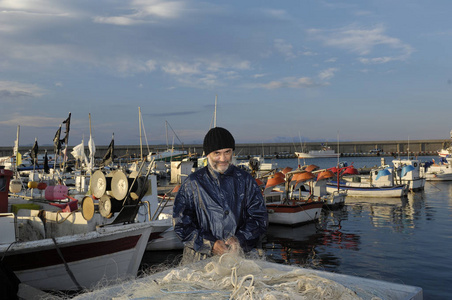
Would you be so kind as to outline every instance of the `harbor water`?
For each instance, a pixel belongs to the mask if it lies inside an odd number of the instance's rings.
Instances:
[[[270,225],[265,242],[263,246],[268,260],[283,264],[298,265],[314,269],[420,287],[423,289],[424,299],[450,299],[452,295],[452,256],[449,251],[452,247],[452,181],[450,182],[427,182],[423,192],[409,193],[406,198],[346,198],[346,205],[341,209],[324,212],[319,222],[295,227],[289,227]],[[321,168],[327,168],[337,165],[337,158],[324,158],[320,159],[307,159],[301,162],[296,159],[274,159],[279,168],[290,167],[295,168],[300,164],[315,164]],[[142,263],[143,268],[162,263],[175,261],[182,255],[180,251],[146,252]],[[349,157],[339,159],[358,168],[372,167],[381,164],[381,157]],[[432,157],[420,157],[421,161],[430,161]],[[392,157],[385,157],[386,163],[391,164]]]

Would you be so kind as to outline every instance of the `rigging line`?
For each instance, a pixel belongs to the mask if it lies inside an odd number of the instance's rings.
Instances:
[[[143,119],[141,116],[141,123],[140,125],[143,131],[146,144],[148,152],[150,152],[149,142],[148,141],[146,132]]]
[[[56,251],[57,251],[65,266],[65,268],[68,274],[72,280],[79,290],[83,290],[81,286],[76,279],[74,275],[70,269],[66,261],[63,256],[61,251],[54,237],[52,237],[52,239],[55,245]]]
[[[169,123],[167,121],[167,123],[174,134],[178,140],[182,145],[183,147],[183,143],[177,135],[176,133]]]

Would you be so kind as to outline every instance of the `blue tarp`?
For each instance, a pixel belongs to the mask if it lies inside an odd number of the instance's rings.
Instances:
[[[415,169],[412,165],[407,165],[402,167],[401,177],[403,177],[409,172],[410,172]]]
[[[378,180],[380,177],[390,175],[391,173],[388,169],[384,169],[379,171],[375,180]]]

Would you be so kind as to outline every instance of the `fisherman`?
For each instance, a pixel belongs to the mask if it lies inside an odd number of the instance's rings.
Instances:
[[[235,149],[235,140],[229,131],[220,127],[216,127],[209,130],[204,139],[203,149],[208,161],[208,165],[189,175],[182,185],[175,199],[173,210],[173,223],[175,232],[184,244],[183,264],[201,260],[216,255],[220,255],[230,252],[243,252],[248,253],[255,250],[268,227],[268,218],[265,203],[261,192],[254,178],[247,172],[230,163]]]

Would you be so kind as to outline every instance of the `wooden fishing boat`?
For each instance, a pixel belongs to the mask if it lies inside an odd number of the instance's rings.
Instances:
[[[333,192],[337,190],[342,190],[347,192],[347,196],[354,197],[380,197],[384,198],[399,197],[403,197],[407,195],[408,187],[406,184],[397,184],[394,179],[395,175],[394,168],[385,165],[380,167],[372,169],[370,173],[370,177],[354,176],[342,176],[346,172],[351,175],[357,175],[355,170],[345,168],[343,174],[339,176],[341,180],[332,180],[327,183],[327,192]]]
[[[402,184],[403,185],[398,185],[385,187],[373,186],[366,184],[352,185],[348,182],[340,181],[339,185],[335,182],[327,182],[327,192],[333,192],[339,189],[347,192],[347,196],[354,197],[380,197],[385,198],[398,197],[402,197],[406,196],[407,192],[407,186]]]
[[[124,198],[125,205],[113,205],[124,202],[109,197],[102,203],[103,194],[100,199],[82,195],[65,196],[66,200],[56,195],[68,192],[67,188],[55,191],[57,187],[53,187],[53,201],[43,198],[8,196],[10,174],[8,170],[0,169],[0,224],[2,231],[0,238],[0,253],[3,265],[12,272],[11,276],[17,277],[20,282],[42,290],[80,290],[93,287],[101,282],[105,283],[136,276],[142,258],[152,232],[162,232],[169,227],[167,222],[140,219],[137,213],[140,206],[144,206],[146,188],[135,190],[137,198],[132,197],[131,188]],[[157,200],[156,176],[150,176],[149,183],[154,193],[153,197]],[[125,187],[120,184],[119,190],[115,191],[117,197]],[[148,181],[143,185],[148,187]]]
[[[3,263],[10,269],[21,282],[42,290],[80,290],[93,287],[103,280],[108,281],[135,277],[153,227],[153,223],[117,224],[99,226],[94,229],[76,234],[56,237],[46,235],[46,238],[24,241],[16,241],[15,233],[15,215],[2,213],[0,217],[3,232],[0,247],[0,252],[3,257]],[[29,217],[20,216],[22,228],[35,226],[43,228],[43,224],[33,211]],[[14,237],[8,240],[4,237]]]
[[[302,172],[297,174],[295,178],[286,184],[286,175],[281,173],[277,173],[272,177],[268,179],[263,193],[269,217],[269,223],[285,225],[296,226],[312,222],[314,222],[319,219],[325,201],[315,197],[309,197],[303,198],[300,188],[302,183],[315,177],[311,172]],[[277,186],[282,186],[286,187],[283,189],[278,189]],[[292,191],[299,189],[298,190],[298,195]]]

